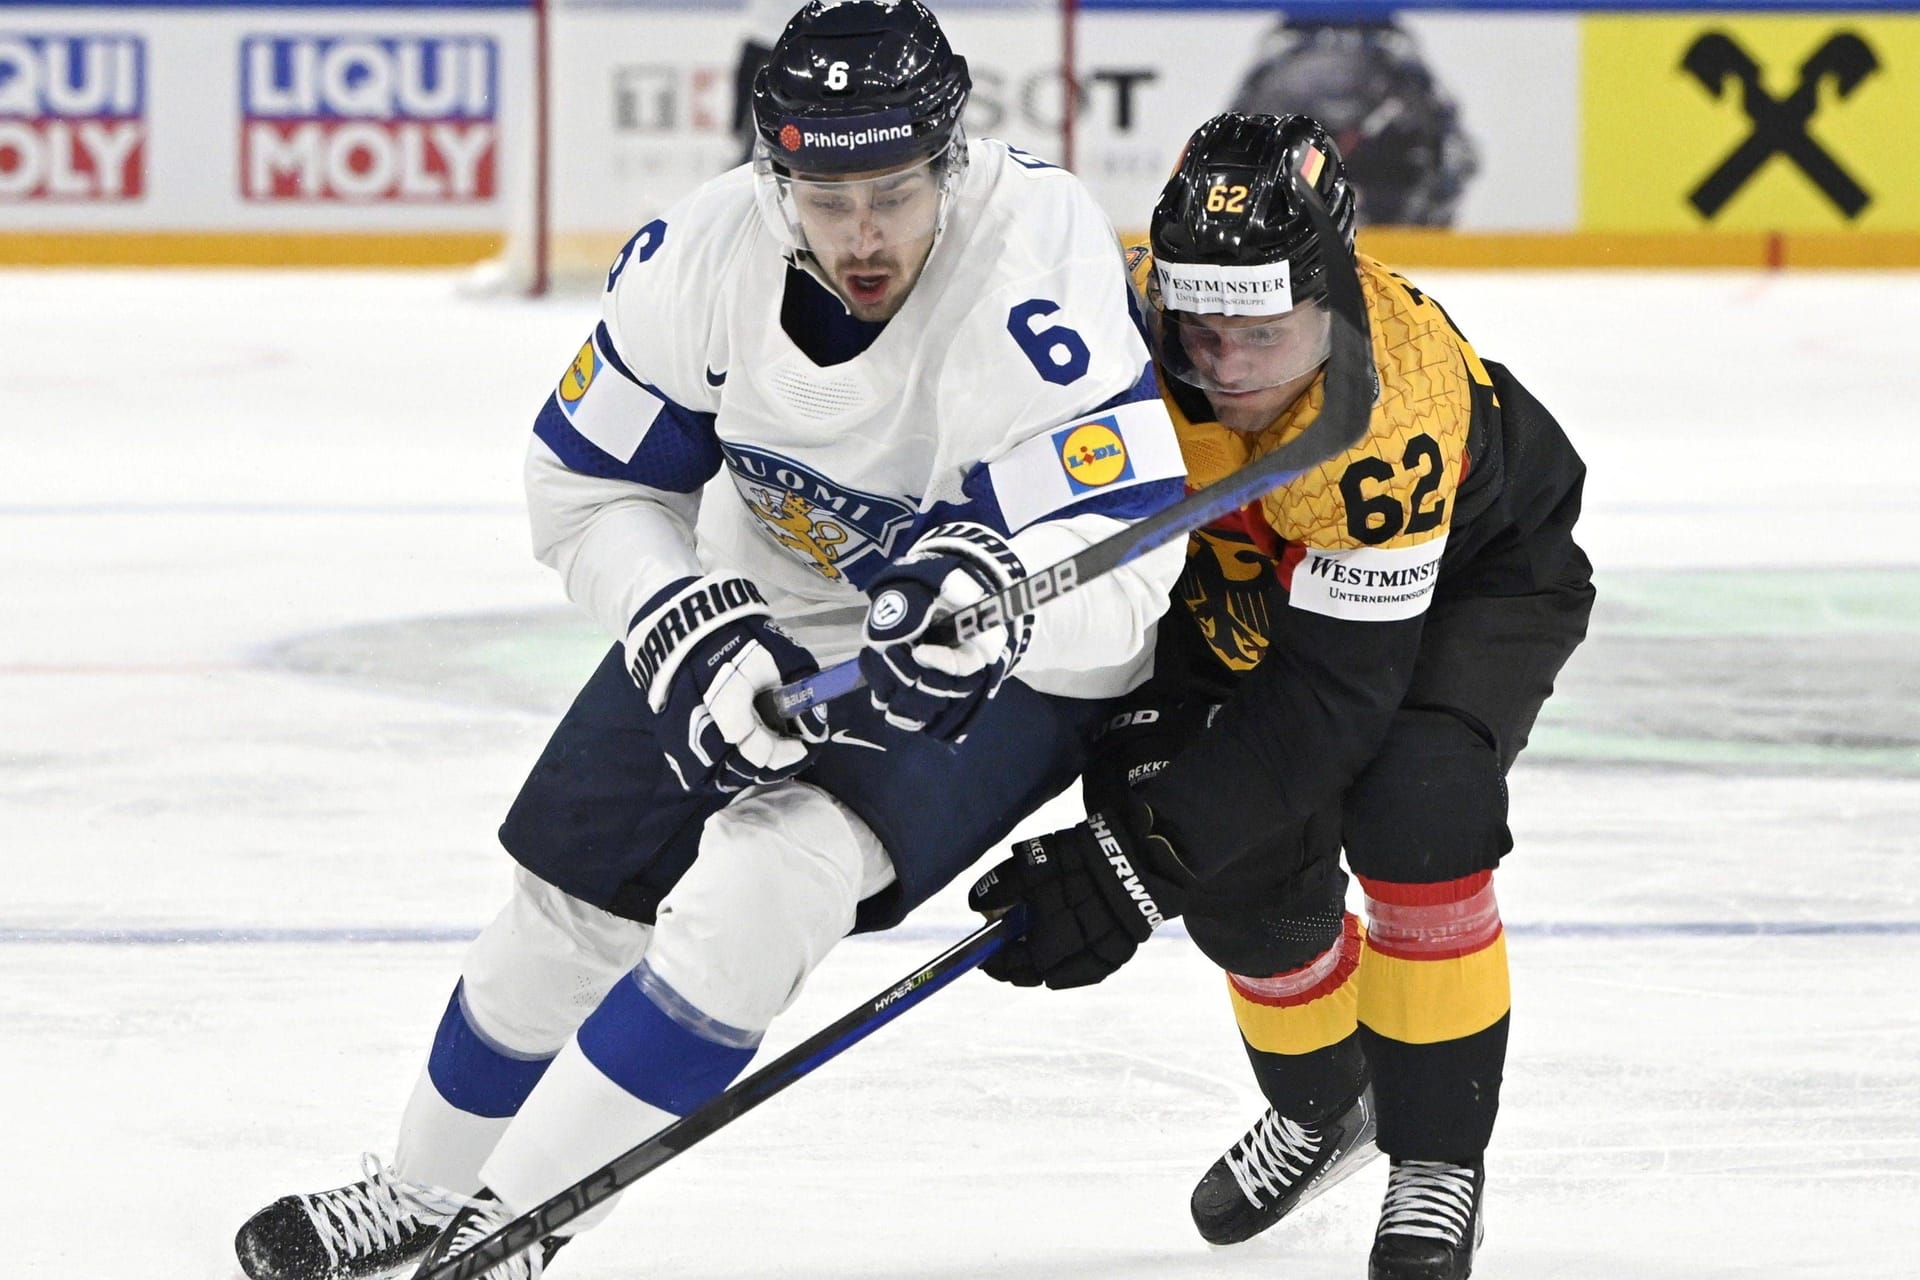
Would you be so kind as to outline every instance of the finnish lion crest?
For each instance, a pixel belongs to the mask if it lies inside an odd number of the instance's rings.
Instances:
[[[835,582],[846,580],[856,585],[893,555],[896,538],[913,524],[917,510],[911,501],[854,489],[804,464],[757,447],[723,441],[722,448],[730,476],[740,496],[771,540],[823,578]]]

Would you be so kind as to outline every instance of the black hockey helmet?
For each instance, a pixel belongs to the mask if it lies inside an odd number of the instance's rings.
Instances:
[[[754,79],[752,103],[756,135],[765,155],[777,168],[822,176],[880,169],[940,155],[962,137],[957,128],[972,85],[965,59],[954,53],[933,14],[918,0],[811,0],[791,20],[774,45],[768,64]]]
[[[1356,203],[1339,150],[1325,128],[1310,116],[1228,113],[1208,119],[1190,138],[1172,177],[1166,182],[1152,216],[1150,234],[1157,275],[1178,264],[1253,268],[1287,261],[1293,303],[1324,297],[1325,284],[1316,235],[1290,180],[1295,171],[1308,176],[1350,249],[1353,242]]]

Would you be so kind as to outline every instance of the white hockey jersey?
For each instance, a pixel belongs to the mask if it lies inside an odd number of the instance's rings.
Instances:
[[[601,321],[538,416],[527,466],[536,555],[561,572],[569,595],[621,638],[644,603],[674,580],[705,572],[741,573],[757,582],[778,616],[825,665],[858,650],[867,583],[931,524],[963,518],[998,528],[1031,570],[1061,559],[1183,496],[1185,467],[1133,311],[1133,298],[1112,226],[1075,177],[993,140],[977,140],[938,241],[902,309],[858,356],[823,368],[803,353],[781,325],[788,262],[756,210],[753,173],[745,166],[710,181],[635,235],[610,270]],[[1177,541],[1041,608],[1018,677],[1041,691],[1089,697],[1119,693],[1145,677],[1153,629],[1184,559]]]

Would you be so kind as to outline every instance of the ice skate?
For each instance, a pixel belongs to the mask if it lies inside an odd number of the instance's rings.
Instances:
[[[1485,1230],[1480,1211],[1484,1187],[1484,1164],[1461,1165],[1422,1161],[1394,1161],[1369,1264],[1369,1280],[1465,1280],[1471,1273],[1474,1256]]]
[[[1348,1110],[1320,1124],[1301,1125],[1270,1109],[1204,1175],[1192,1193],[1191,1210],[1196,1227],[1209,1243],[1220,1245],[1242,1242],[1276,1224],[1290,1212],[1357,1171],[1379,1154],[1374,1141],[1376,1127],[1371,1091],[1363,1091]]]
[[[484,1190],[478,1196],[468,1199],[432,1242],[413,1275],[416,1280],[438,1265],[464,1252],[505,1226],[515,1215],[489,1192]],[[536,1280],[543,1275],[546,1264],[565,1242],[565,1237],[549,1237],[536,1246],[486,1270],[475,1280]]]
[[[461,1200],[437,1189],[403,1183],[372,1154],[363,1156],[364,1179],[326,1192],[283,1197],[253,1215],[236,1234],[235,1249],[242,1271],[253,1280],[360,1280],[401,1269],[420,1257],[460,1206]]]

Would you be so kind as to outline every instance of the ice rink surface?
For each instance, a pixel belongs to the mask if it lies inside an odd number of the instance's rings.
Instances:
[[[532,415],[592,324],[593,301],[467,300],[445,275],[0,274],[0,1096],[0,1203],[8,1274],[75,1280],[227,1280],[233,1229],[273,1196],[347,1182],[363,1149],[385,1152],[468,937],[504,897],[508,870],[492,828],[600,644],[528,553],[517,470]],[[1517,847],[1498,878],[1515,974],[1512,1048],[1477,1277],[1571,1280],[1914,1276],[1920,1149],[1920,502],[1910,481],[1920,389],[1920,277],[1880,274],[1464,274],[1417,273],[1487,356],[1507,362],[1562,419],[1591,464],[1584,534],[1602,593],[1594,631],[1511,782]],[[1023,994],[972,975],[657,1174],[555,1265],[565,1280],[1361,1277],[1385,1171],[1376,1164],[1267,1238],[1209,1252],[1186,1221],[1190,1183],[1259,1110],[1217,975],[1176,931],[1093,991]],[[954,890],[890,935],[843,945],[768,1041],[777,1052],[972,928]],[[1078,816],[1069,797],[1028,824],[1045,829]]]

